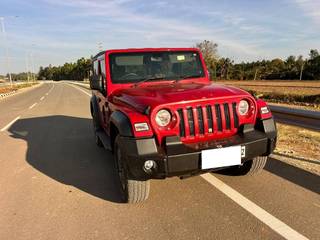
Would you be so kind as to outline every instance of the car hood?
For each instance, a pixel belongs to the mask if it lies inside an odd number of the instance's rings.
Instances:
[[[130,88],[116,90],[110,97],[109,101],[113,102],[115,104],[125,105],[138,111],[143,112],[148,108],[153,108],[159,105],[164,105],[174,103],[182,103],[191,102],[199,100],[211,99],[238,96],[248,96],[248,93],[240,89],[234,87],[211,83],[181,83],[166,84],[148,85],[138,86]]]

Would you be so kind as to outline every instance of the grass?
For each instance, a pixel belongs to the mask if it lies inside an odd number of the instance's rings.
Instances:
[[[19,90],[19,89],[28,87],[38,84],[37,82],[35,83],[31,83],[17,84],[12,87],[8,86],[0,87],[0,94],[7,93]]]
[[[278,133],[278,138],[277,147],[274,153],[289,157],[287,161],[285,161],[289,163],[305,169],[312,172],[320,173],[320,132],[313,131],[298,127],[281,124],[277,123]]]

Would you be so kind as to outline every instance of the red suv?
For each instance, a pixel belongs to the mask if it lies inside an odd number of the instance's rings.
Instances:
[[[228,168],[238,174],[253,174],[258,172],[265,166],[268,156],[275,148],[277,134],[275,123],[269,108],[265,102],[238,88],[211,83],[205,63],[199,50],[194,48],[149,48],[147,49],[133,49],[109,50],[101,52],[93,58],[93,73],[90,80],[92,95],[90,106],[93,121],[96,143],[113,152],[122,187],[124,201],[131,203],[143,201],[148,198],[150,186],[150,179],[162,179],[175,176],[183,178],[221,169]]]

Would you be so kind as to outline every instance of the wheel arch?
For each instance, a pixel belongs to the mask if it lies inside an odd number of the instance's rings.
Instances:
[[[115,131],[116,128],[116,132],[122,136],[131,137],[133,137],[134,136],[130,120],[127,115],[120,111],[116,111],[112,113],[110,117],[110,135],[112,135],[112,131]]]
[[[99,113],[99,109],[96,96],[94,94],[90,99],[90,111],[93,118],[94,114],[95,113]]]

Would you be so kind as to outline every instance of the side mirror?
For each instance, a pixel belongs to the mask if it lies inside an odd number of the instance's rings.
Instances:
[[[92,75],[94,76],[90,76],[90,88],[94,90],[100,90],[100,88],[99,77],[96,75]]]

